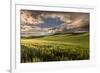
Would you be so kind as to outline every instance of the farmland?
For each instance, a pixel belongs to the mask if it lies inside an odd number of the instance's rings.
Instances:
[[[89,33],[85,32],[87,33],[70,33],[58,34],[45,36],[39,37],[27,37],[27,38],[25,37],[21,38],[21,61],[22,63],[37,62],[42,62],[57,61],[64,61],[79,60],[85,60],[89,59]]]

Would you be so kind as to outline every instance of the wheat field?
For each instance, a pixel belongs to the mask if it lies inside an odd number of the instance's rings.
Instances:
[[[42,62],[57,61],[64,61],[79,60],[88,60],[90,55],[89,54],[89,33],[71,34],[72,33],[68,34],[60,34],[52,35],[41,37],[33,38],[35,37],[21,38],[21,61],[22,63],[37,62]]]

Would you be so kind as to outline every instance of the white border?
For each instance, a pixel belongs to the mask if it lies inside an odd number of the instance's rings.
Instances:
[[[35,71],[42,70],[40,71],[45,70],[60,69],[73,68],[86,67],[90,66],[95,65],[95,39],[94,41],[95,35],[95,30],[93,30],[95,27],[95,17],[94,19],[95,14],[93,13],[95,13],[95,9],[92,7],[88,8],[90,7],[86,7],[86,8],[82,6],[83,7],[79,6],[81,7],[73,6],[47,6],[43,5],[45,6],[41,5],[27,5],[15,4],[15,8],[14,6],[12,13],[13,11],[12,16],[12,28],[11,26],[12,30],[12,44],[11,48],[12,46],[11,53],[12,53],[11,57],[12,55],[11,64],[12,62],[11,67],[11,71],[14,72],[25,71],[23,72],[28,71]],[[90,52],[90,60],[73,61],[67,61],[53,62],[49,62],[31,63],[21,64],[20,61],[20,9],[36,10],[52,11],[56,11],[69,12],[84,12],[88,13],[86,12],[90,13],[90,49],[91,47]]]

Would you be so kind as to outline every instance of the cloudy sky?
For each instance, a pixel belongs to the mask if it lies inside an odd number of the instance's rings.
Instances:
[[[66,32],[70,30],[75,30],[86,31],[84,30],[88,31],[89,29],[89,13],[84,13],[80,12],[82,13],[76,12],[61,12],[45,11],[41,11],[27,10],[23,10],[23,8],[20,12],[21,20],[20,19],[21,25],[21,32],[22,34],[26,34],[28,35],[30,34],[35,35],[51,33],[62,32]]]

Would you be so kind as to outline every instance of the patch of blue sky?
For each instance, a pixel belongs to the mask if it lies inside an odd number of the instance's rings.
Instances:
[[[56,17],[58,18],[47,17],[49,18],[43,18],[44,23],[38,25],[42,28],[51,28],[60,26],[65,22],[59,19],[61,18]]]

